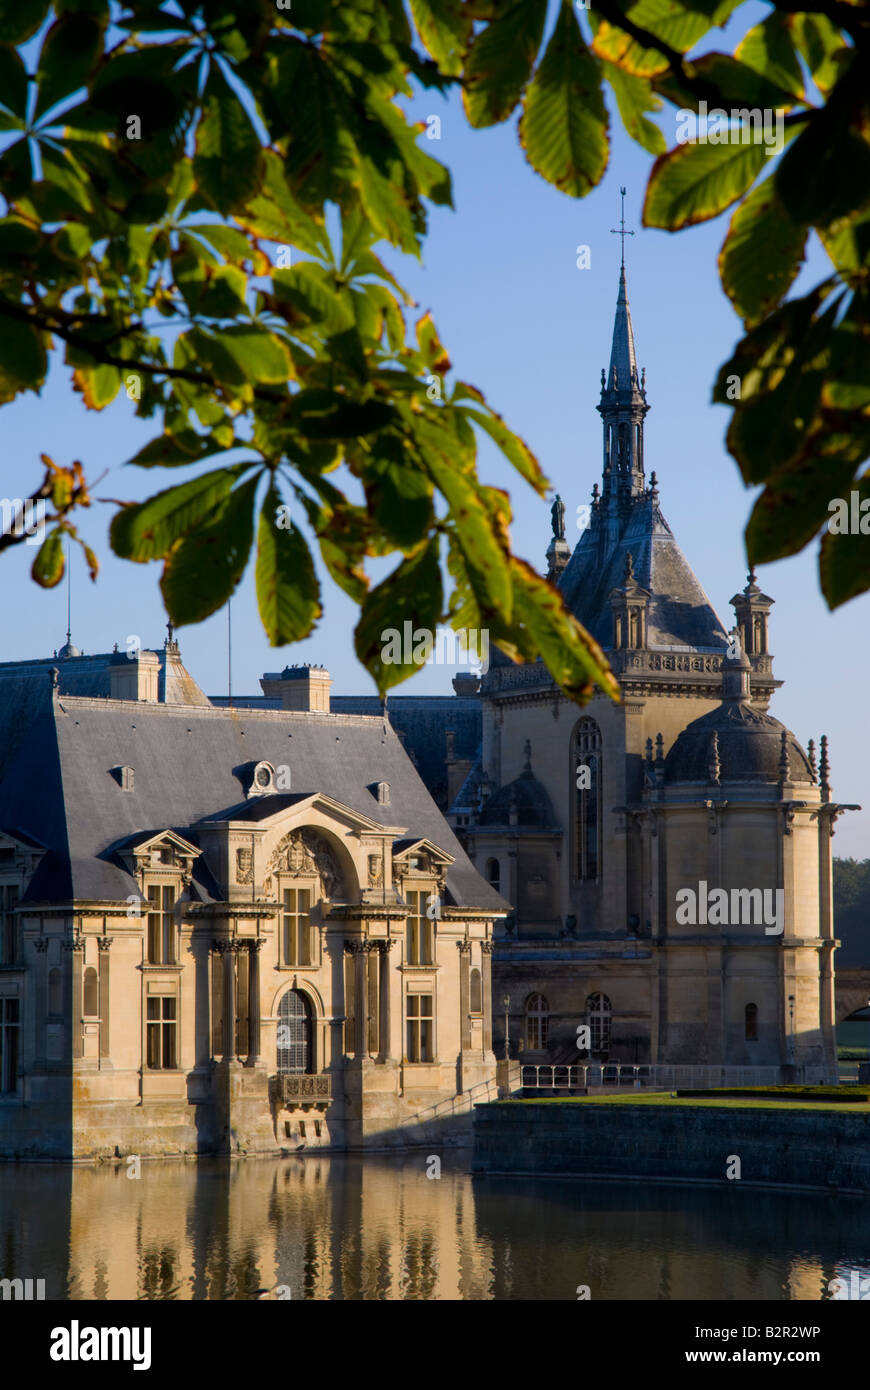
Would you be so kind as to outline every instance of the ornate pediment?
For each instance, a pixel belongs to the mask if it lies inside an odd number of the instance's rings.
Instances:
[[[282,837],[269,858],[264,888],[267,897],[274,896],[276,889],[275,877],[280,874],[296,877],[315,878],[319,880],[320,896],[326,900],[344,899],[348,896],[344,873],[341,868],[337,853],[326,837],[309,827],[303,827],[292,831]]]

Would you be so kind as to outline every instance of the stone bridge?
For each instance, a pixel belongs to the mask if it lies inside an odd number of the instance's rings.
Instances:
[[[839,1023],[857,1010],[867,1006],[870,996],[870,967],[845,967],[835,969],[835,1022]]]

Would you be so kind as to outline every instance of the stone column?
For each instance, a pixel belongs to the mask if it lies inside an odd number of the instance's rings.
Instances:
[[[367,1055],[368,994],[367,989],[367,941],[357,941],[353,943],[354,965],[354,1015],[355,1029],[354,1050],[357,1057],[362,1058]]]
[[[106,936],[98,937],[99,965],[99,1012],[100,1016],[99,1055],[101,1060],[110,1058],[110,949],[113,938]]]
[[[494,942],[485,940],[481,943],[482,961],[482,983],[484,1014],[483,1021],[483,1047],[485,1052],[492,1052],[492,955]]]
[[[46,1032],[47,1000],[47,964],[46,955],[49,944],[48,938],[39,935],[33,942],[36,953],[35,972],[36,976],[35,987],[35,1070],[42,1071],[47,1063]]]
[[[395,942],[394,938],[378,941],[379,959],[379,1053],[376,1061],[382,1065],[391,1059],[391,1017],[390,994],[390,951]]]
[[[470,966],[471,944],[469,940],[460,940],[456,942],[460,957],[459,983],[460,1001],[460,1046],[462,1053],[471,1049],[470,1004]]]
[[[235,1038],[236,1010],[235,941],[224,940],[215,944],[222,956],[223,966],[223,1055],[222,1060],[228,1064],[236,1060]]]
[[[257,1066],[262,1062],[261,1051],[261,1017],[259,953],[266,939],[258,937],[249,943],[249,998],[248,1005],[249,1027],[249,1047],[248,1066]]]
[[[63,951],[72,953],[71,971],[65,973],[64,985],[65,1003],[64,1015],[69,1020],[72,1031],[72,1060],[82,1057],[82,1010],[83,1006],[82,989],[83,962],[85,943],[80,931],[74,928],[72,938],[62,942]],[[65,1047],[65,1057],[69,1055]]]

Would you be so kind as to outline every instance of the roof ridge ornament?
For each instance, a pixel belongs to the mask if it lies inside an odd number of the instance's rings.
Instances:
[[[626,187],[620,186],[621,206],[620,228],[611,229],[611,234],[616,234],[621,236],[621,266],[624,270],[624,244],[626,236],[634,236],[634,230],[626,231],[625,227],[624,210],[624,201],[626,194]]]

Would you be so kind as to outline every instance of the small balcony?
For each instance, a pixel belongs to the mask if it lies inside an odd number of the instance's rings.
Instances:
[[[311,1109],[325,1111],[332,1101],[332,1077],[329,1073],[307,1074],[280,1073],[270,1078],[270,1097],[275,1107],[291,1110],[299,1108],[306,1112]]]

